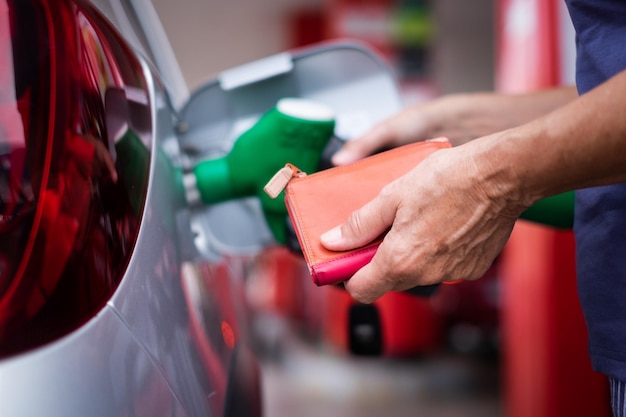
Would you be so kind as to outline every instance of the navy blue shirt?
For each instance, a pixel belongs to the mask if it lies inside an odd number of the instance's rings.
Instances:
[[[608,186],[590,188],[576,191],[575,219],[574,230],[576,238],[578,290],[589,333],[589,349],[594,370],[626,382],[626,183]],[[566,0],[576,32],[577,59],[576,64],[576,82],[579,93],[583,94],[620,72],[626,68],[626,1],[614,0]]]

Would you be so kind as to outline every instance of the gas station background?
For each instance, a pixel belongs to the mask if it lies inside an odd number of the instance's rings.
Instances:
[[[376,1],[346,2],[335,0],[186,0],[182,3],[154,0],[155,4],[184,72],[187,83],[192,88],[223,70],[257,59],[278,53],[307,41],[338,36],[328,27],[333,22],[338,27],[343,25],[338,20],[337,9],[345,7],[344,28],[354,32],[342,35],[375,40],[378,46],[387,44],[387,52],[393,47],[386,29],[392,11],[397,8],[393,1]],[[428,5],[428,13],[435,30],[432,46],[434,64],[430,75],[442,93],[465,91],[491,90],[494,84],[495,34],[494,20],[495,12],[493,0],[435,0]]]
[[[428,1],[352,0],[186,0],[179,2],[153,0],[191,89],[226,69],[293,48],[333,38],[353,38],[365,41],[388,61],[396,73],[403,98],[407,104],[432,99],[443,94],[495,90],[514,93],[573,83],[574,42],[573,33],[563,2],[558,0],[434,0]],[[603,377],[591,371],[587,354],[584,322],[576,296],[573,233],[520,221],[503,253],[485,281],[448,291],[448,301],[455,297],[464,297],[471,307],[456,311],[457,324],[472,314],[471,299],[488,281],[497,287],[491,324],[496,325],[502,404],[502,415],[516,417],[609,416],[607,385]],[[289,261],[281,264],[281,253],[271,253],[274,268],[289,272]],[[275,303],[280,313],[290,316],[294,308],[283,300]],[[339,345],[346,342],[328,336]]]

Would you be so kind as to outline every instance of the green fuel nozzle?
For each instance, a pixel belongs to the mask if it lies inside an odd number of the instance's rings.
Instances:
[[[253,126],[238,137],[229,153],[223,157],[202,161],[194,167],[193,173],[201,201],[207,205],[245,197],[256,196],[260,199],[262,210],[269,227],[276,240],[280,243],[286,243],[286,219],[287,213],[283,198],[272,199],[262,190],[265,185],[279,169],[289,162],[306,172],[317,171],[323,151],[334,131],[335,125],[334,113],[331,109],[319,103],[297,98],[285,98],[278,101],[277,105],[262,116]]]

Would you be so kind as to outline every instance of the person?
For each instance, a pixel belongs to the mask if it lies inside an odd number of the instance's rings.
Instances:
[[[455,146],[435,152],[407,174],[385,187],[377,197],[351,215],[345,222],[321,235],[322,243],[330,250],[344,250],[361,246],[388,230],[374,258],[345,283],[345,287],[355,300],[369,304],[389,291],[446,281],[478,279],[484,273],[503,248],[519,215],[540,198],[576,189],[574,233],[576,240],[577,275],[579,294],[588,329],[590,355],[594,369],[609,376],[611,384],[613,411],[616,417],[626,415],[626,237],[626,35],[626,2],[607,0],[567,0],[576,33],[576,89],[567,87],[514,96],[492,93],[455,95],[410,107],[378,125],[364,135],[347,143],[332,159],[336,165],[349,163],[385,146],[394,146],[442,135],[449,137]]]

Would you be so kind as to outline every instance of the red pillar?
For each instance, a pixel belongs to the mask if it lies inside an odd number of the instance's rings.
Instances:
[[[507,417],[611,416],[606,378],[592,371],[587,348],[587,333],[576,290],[575,244],[572,232],[556,231],[550,228],[519,221],[505,250],[502,263],[503,295],[501,317],[504,353],[505,413]],[[559,85],[563,42],[560,38],[559,0],[499,0],[498,5],[498,41],[497,88],[505,92],[523,92]]]

